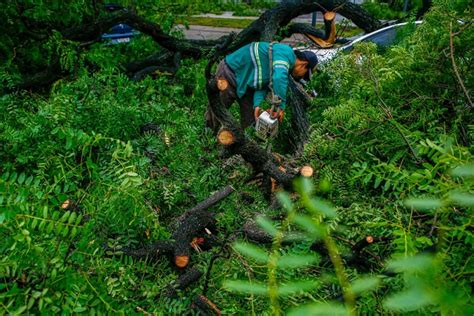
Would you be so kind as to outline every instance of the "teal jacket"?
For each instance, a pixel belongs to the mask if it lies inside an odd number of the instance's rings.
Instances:
[[[237,87],[237,95],[240,99],[244,95],[248,88],[255,89],[253,101],[254,107],[259,106],[268,92],[269,78],[269,57],[268,52],[269,46],[269,42],[255,42],[244,46],[226,57],[225,61],[235,74]],[[296,61],[296,57],[291,47],[285,44],[275,43],[272,48],[273,86],[274,94],[280,97],[282,101],[279,107],[283,110],[286,106],[286,98],[289,75]]]

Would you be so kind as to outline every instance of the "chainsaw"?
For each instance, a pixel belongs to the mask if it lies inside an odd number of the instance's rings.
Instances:
[[[272,139],[276,137],[278,133],[278,128],[279,122],[277,117],[272,117],[272,115],[278,107],[282,100],[276,95],[272,95],[270,101],[272,105],[270,111],[263,111],[259,116],[256,121],[256,134],[260,139],[265,140]]]

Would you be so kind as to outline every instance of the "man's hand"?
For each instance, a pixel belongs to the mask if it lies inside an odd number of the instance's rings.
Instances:
[[[254,112],[254,116],[255,120],[257,120],[260,114],[260,107],[255,107]]]
[[[280,123],[283,121],[284,115],[284,110],[283,110],[279,108],[277,112],[277,116]]]

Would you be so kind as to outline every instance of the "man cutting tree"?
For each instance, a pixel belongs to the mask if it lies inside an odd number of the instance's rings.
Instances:
[[[296,79],[309,79],[318,62],[316,55],[310,51],[293,50],[290,46],[280,43],[254,42],[242,47],[226,57],[218,66],[216,74],[217,85],[220,92],[220,99],[224,106],[229,107],[236,99],[240,105],[240,117],[241,127],[245,128],[253,124],[260,114],[260,107],[270,91],[273,97],[274,110],[271,114],[273,118],[278,118],[280,122],[283,120],[286,103],[287,87],[290,73]],[[215,128],[219,125],[209,106],[206,112],[206,126]]]

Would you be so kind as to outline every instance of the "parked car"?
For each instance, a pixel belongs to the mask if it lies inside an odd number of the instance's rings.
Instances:
[[[357,37],[348,43],[341,46],[328,49],[316,49],[312,48],[311,51],[315,52],[318,57],[319,61],[323,63],[328,61],[334,58],[338,53],[351,51],[357,43],[371,42],[375,43],[380,49],[385,49],[392,45],[396,43],[398,37],[397,36],[402,29],[407,25],[413,23],[406,22],[404,23],[394,24],[375,31],[361,36]],[[422,21],[415,21],[414,24],[416,26],[422,23]]]
[[[134,29],[130,26],[121,22],[120,24],[114,25],[108,32],[101,35],[102,40],[106,40],[109,45],[129,42],[134,37],[140,34],[140,32]],[[110,3],[104,5],[106,11],[111,12],[123,9],[123,7],[117,4]]]

